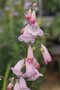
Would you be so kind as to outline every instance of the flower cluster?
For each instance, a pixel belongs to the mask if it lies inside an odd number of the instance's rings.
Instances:
[[[40,68],[40,65],[34,56],[33,51],[33,49],[31,45],[29,45],[26,58],[24,58],[21,60],[19,60],[15,66],[11,68],[12,72],[17,76],[17,78],[14,83],[13,85],[13,82],[10,82],[7,87],[7,90],[12,90],[13,87],[13,90],[30,90],[27,86],[25,79],[27,79],[29,81],[33,81],[40,77],[41,76],[42,76],[44,75],[37,70]],[[42,31],[38,25],[38,22],[37,22],[35,10],[32,11],[30,8],[27,14],[26,13],[26,18],[28,23],[21,31],[22,34],[18,37],[18,40],[21,41],[25,42],[26,44],[33,43],[34,43],[37,37],[40,37],[44,35],[43,31]],[[50,55],[46,47],[42,44],[39,46],[41,46],[40,49],[42,53],[45,63],[48,64],[48,62],[50,62],[52,60]],[[27,70],[22,70],[25,68]]]
[[[39,37],[43,36],[45,34],[43,32],[38,25],[38,23],[36,17],[36,13],[34,9],[32,12],[30,8],[27,14],[26,13],[26,18],[28,22],[28,23],[21,31],[22,33],[23,34],[18,37],[19,42],[20,41],[24,41],[26,43],[30,43],[28,42],[34,43],[36,38]]]

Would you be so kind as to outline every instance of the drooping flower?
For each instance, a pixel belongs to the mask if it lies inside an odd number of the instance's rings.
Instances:
[[[17,80],[14,86],[14,90],[30,90],[27,86],[26,82],[25,81],[21,76],[19,81]]]
[[[14,83],[10,82],[7,87],[7,90],[12,90],[13,84]]]
[[[20,90],[30,90],[27,86],[26,82],[24,78],[20,77]]]
[[[16,65],[12,68],[11,68],[14,74],[18,76],[22,75],[23,73],[21,71],[22,67],[23,69],[24,63],[24,59],[23,59],[19,61],[18,61]]]
[[[33,54],[33,50],[31,46],[29,44],[27,56],[27,61],[32,64],[34,64],[32,65],[36,68],[39,68],[40,66],[40,65],[36,59],[35,58]]]
[[[41,45],[41,51],[45,62],[47,65],[49,61],[50,63],[52,59],[46,47],[42,44]]]
[[[26,18],[30,23],[31,15],[31,9],[29,9],[28,13],[26,14]]]
[[[16,80],[16,82],[14,86],[13,90],[20,90],[20,84],[18,80]]]
[[[39,73],[37,69],[35,69],[35,75],[33,75],[27,79],[30,81],[33,81],[37,79],[42,76],[44,75],[40,73]]]
[[[38,72],[38,70],[32,65],[34,64],[32,64],[27,61],[26,62],[26,68],[25,77],[27,77],[29,81],[31,81],[35,80],[41,76],[44,76],[42,74]]]
[[[37,21],[36,18],[36,13],[34,9],[32,12],[32,13],[30,21],[31,24],[33,24]]]

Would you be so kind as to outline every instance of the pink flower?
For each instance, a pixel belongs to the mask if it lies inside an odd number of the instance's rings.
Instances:
[[[20,84],[18,80],[16,80],[16,82],[14,86],[14,89],[12,90],[20,90]]]
[[[10,82],[7,87],[7,90],[12,90],[13,85],[14,84]]]
[[[38,22],[37,21],[33,24],[30,24],[34,27],[32,28],[36,27],[34,28],[38,27]]]
[[[38,27],[34,27],[33,30],[30,31],[30,34],[36,38],[38,35],[40,37],[44,35],[43,31],[41,31],[43,30]]]
[[[26,18],[29,22],[31,18],[31,9],[29,9],[28,13],[26,14]]]
[[[30,76],[28,79],[29,81],[33,81],[37,79],[42,76],[44,75],[40,73],[39,73],[37,69],[35,69],[35,74]]]
[[[27,86],[27,85],[25,81],[21,76],[19,81],[16,81],[16,82],[14,86],[14,90],[30,90]]]
[[[29,45],[28,49],[27,60],[29,63],[34,64],[32,65],[36,68],[39,68],[40,66],[40,65],[35,58],[33,54],[33,50],[31,46]]]
[[[33,64],[32,64],[27,61],[26,62],[26,70],[25,75],[28,79],[29,81],[33,80],[31,81],[35,80],[41,76],[44,76],[42,74],[38,72],[38,70],[34,68]]]
[[[43,31],[41,30],[43,29],[38,28],[37,32],[36,32],[38,37],[39,35],[40,37],[44,35]]]
[[[41,45],[41,51],[44,58],[45,63],[48,64],[49,61],[50,63],[52,59],[46,47],[42,44]]]
[[[18,37],[19,42],[20,41],[24,41],[26,43],[30,43],[28,42],[34,43],[35,41],[35,37],[32,35],[31,35],[30,31],[31,33],[32,28],[29,24],[25,26],[27,27],[24,28],[24,33]]]
[[[36,19],[36,15],[35,10],[33,10],[30,21],[31,24],[34,24],[37,20]]]
[[[23,74],[21,71],[22,67],[23,69],[24,63],[24,59],[23,59],[19,61],[18,61],[16,65],[12,68],[11,68],[14,74],[17,74],[15,75],[19,76]]]
[[[20,79],[20,89],[23,90],[30,90],[27,86],[26,82],[21,76]]]

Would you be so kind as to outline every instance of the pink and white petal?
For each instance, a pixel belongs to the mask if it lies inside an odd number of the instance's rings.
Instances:
[[[33,9],[32,15],[30,21],[31,24],[34,24],[36,21],[36,13]]]
[[[28,49],[27,60],[29,63],[34,64],[32,65],[36,68],[39,68],[40,66],[40,65],[34,57],[33,52],[33,50],[31,46],[29,45]]]
[[[30,81],[33,81],[37,79],[41,76],[43,76],[43,74],[39,73],[37,69],[35,69],[35,71],[36,73],[27,79]]]
[[[28,34],[24,35],[25,34],[21,35],[18,37],[19,42],[20,41],[22,41],[26,43],[30,43],[28,42],[34,43],[35,42],[35,38],[32,36]]]
[[[32,23],[33,28],[37,28],[38,26],[38,22],[36,21],[33,25]]]
[[[25,76],[28,78],[33,75],[35,74],[34,68],[33,64],[30,64],[27,60],[26,62],[26,69]]]
[[[17,80],[14,86],[13,90],[22,90],[20,88],[20,84]]]
[[[11,68],[14,74],[19,75],[20,75],[21,69],[23,68],[24,64],[24,59],[23,59],[19,61],[18,61],[16,65],[12,68]]]
[[[26,18],[29,22],[31,18],[31,9],[29,9],[28,13],[26,14]]]
[[[44,34],[41,28],[40,30],[39,28],[38,32],[38,36],[43,36]]]
[[[33,50],[30,44],[28,48],[27,58],[34,58],[33,51]]]
[[[21,72],[16,70],[13,68],[11,68],[14,74],[19,77],[21,74]]]
[[[40,67],[40,65],[36,59],[34,58],[33,62],[33,66],[37,69],[41,68]]]
[[[30,90],[27,86],[26,82],[21,76],[20,79],[20,86],[21,90]]]
[[[46,64],[48,64],[49,61],[50,63],[52,59],[46,47],[42,44],[41,43],[42,53],[43,57]]]

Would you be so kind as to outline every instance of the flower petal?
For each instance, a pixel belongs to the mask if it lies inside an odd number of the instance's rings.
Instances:
[[[37,79],[41,76],[43,76],[43,74],[39,73],[37,69],[35,69],[35,71],[36,73],[27,79],[30,81],[33,81]]]
[[[11,68],[14,74],[16,74],[18,77],[21,73],[22,75],[21,69],[23,68],[24,64],[24,59],[23,59],[19,61],[18,61],[16,65],[12,68]]]
[[[14,89],[12,90],[22,90],[20,88],[20,84],[17,80],[14,86]]]
[[[45,63],[48,64],[49,61],[50,63],[52,59],[46,47],[42,44],[41,45],[41,51],[44,58]]]
[[[30,64],[30,63],[26,61],[26,68],[25,77],[27,77],[29,81],[31,80],[35,80],[41,76],[42,76],[44,75],[40,74],[36,68],[34,68],[33,64]]]
[[[32,27],[28,24],[25,29],[23,34],[18,37],[19,42],[20,41],[24,41],[26,43],[30,43],[28,42],[34,43],[35,41],[35,39],[33,35],[30,34],[32,33],[30,33],[32,29]]]
[[[33,10],[31,18],[30,23],[33,24],[36,22],[36,14],[35,10]]]
[[[36,74],[35,73],[32,63],[31,65],[27,60],[26,63],[26,69],[25,76],[28,78],[32,75]]]
[[[36,59],[34,58],[32,46],[31,48],[30,44],[28,48],[27,61],[32,64],[34,64],[32,65],[36,68],[39,68],[40,66],[40,65]]]
[[[29,9],[28,13],[26,14],[26,18],[29,22],[31,18],[31,9]]]
[[[36,69],[40,68],[40,65],[36,59],[34,57],[33,64],[33,65]]]
[[[42,29],[38,28],[37,35],[41,37],[42,36],[45,34],[43,32]]]
[[[21,76],[20,79],[20,86],[21,90],[30,90],[27,86],[26,82]]]
[[[29,45],[28,50],[27,58],[34,58],[33,51],[33,50],[31,46],[32,45]]]

